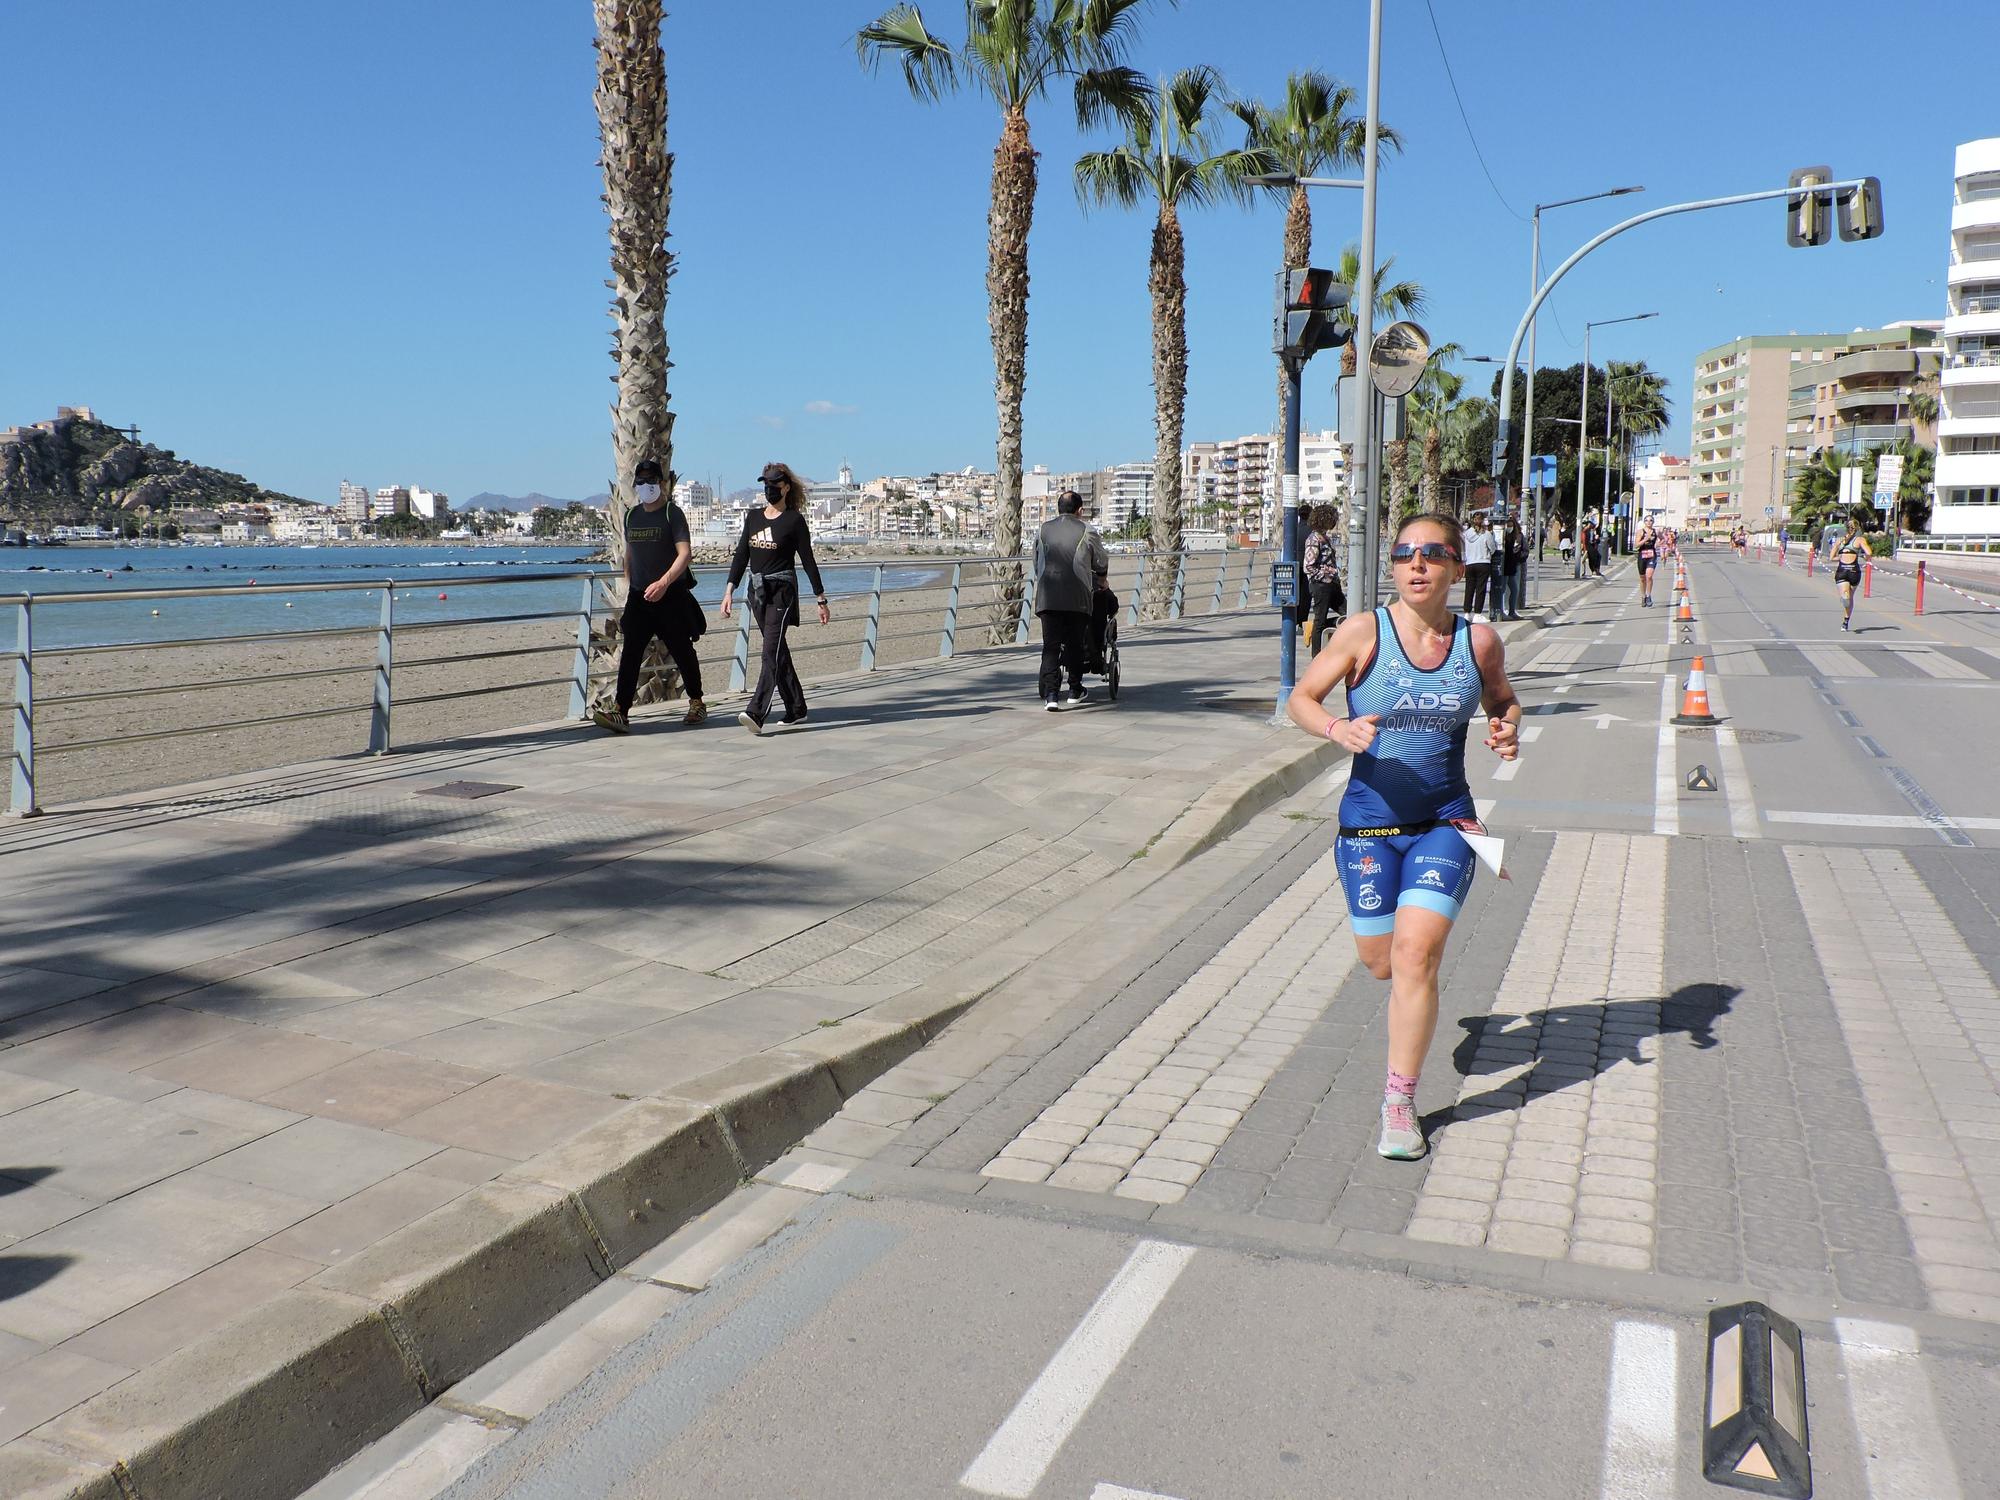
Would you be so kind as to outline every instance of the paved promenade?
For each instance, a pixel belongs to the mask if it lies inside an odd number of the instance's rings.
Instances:
[[[1433,1153],[1415,1164],[1373,1154],[1385,1038],[1384,987],[1356,968],[1330,855],[1338,782],[1316,781],[1180,871],[1104,940],[1116,951],[1080,978],[1074,950],[1039,958],[730,1201],[312,1492],[313,1500],[528,1500],[582,1486],[609,1496],[781,1492],[810,1472],[817,1493],[1224,1500],[1241,1496],[1529,1494],[1579,1500],[1699,1497],[1709,1307],[1757,1297],[1801,1322],[1816,1495],[1965,1500],[2000,1491],[2000,889],[2000,844],[1987,771],[1935,752],[2000,729],[2000,624],[1978,609],[1917,618],[1881,587],[1844,637],[1823,581],[1703,554],[1689,637],[1618,579],[1586,590],[1509,654],[1532,714],[1518,771],[1473,753],[1473,789],[1507,847],[1508,881],[1481,876],[1445,955],[1443,1017],[1418,1095]],[[1674,728],[1681,675],[1703,654],[1724,730]],[[1718,789],[1685,786],[1700,764]]]
[[[636,1110],[702,1109],[817,1063],[834,1078],[759,1124],[734,1118],[722,1190],[837,1109],[850,1072],[876,1071],[1031,957],[1076,936],[1254,807],[1332,754],[1269,727],[1266,680],[1275,649],[1268,619],[1217,617],[1128,636],[1122,699],[1051,716],[1036,701],[1030,653],[987,654],[820,687],[808,726],[756,740],[736,725],[727,700],[705,728],[682,730],[676,711],[639,715],[629,739],[571,725],[503,734],[380,761],[337,761],[71,810],[0,828],[0,889],[11,931],[0,975],[0,1440],[36,1432],[62,1452],[113,1448],[129,1412],[75,1410],[142,1371],[167,1369],[220,1324],[314,1287],[377,1298],[405,1227],[533,1178],[580,1132],[615,1144]]]

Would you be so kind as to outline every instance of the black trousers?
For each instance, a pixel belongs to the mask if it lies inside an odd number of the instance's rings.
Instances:
[[[657,603],[646,600],[641,592],[634,590],[629,596],[621,618],[622,639],[616,686],[616,704],[621,713],[628,712],[635,698],[644,657],[650,640],[657,637],[680,673],[688,699],[701,699],[703,694],[699,660],[684,626],[676,620],[670,595]]]
[[[1313,644],[1315,652],[1325,646],[1327,624],[1332,615],[1346,613],[1346,599],[1341,582],[1336,578],[1324,581],[1311,581],[1310,586],[1310,601],[1313,626]]]
[[[756,615],[762,642],[759,678],[747,707],[748,713],[761,723],[767,716],[774,693],[782,700],[787,718],[796,718],[806,712],[806,699],[789,650],[787,634],[797,602],[795,590],[782,586],[767,586],[761,594],[761,606]]]
[[[1470,563],[1465,566],[1464,600],[1463,613],[1479,613],[1485,611],[1487,590],[1491,568],[1490,563]]]
[[[1063,674],[1067,674],[1072,696],[1080,690],[1088,652],[1088,635],[1094,616],[1085,612],[1044,611],[1039,613],[1042,629],[1042,648],[1039,681],[1040,696],[1045,702],[1058,697]]]

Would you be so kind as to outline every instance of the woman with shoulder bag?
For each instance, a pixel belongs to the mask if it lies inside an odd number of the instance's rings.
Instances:
[[[748,604],[762,635],[760,675],[749,703],[737,719],[754,734],[761,735],[774,692],[784,700],[783,724],[801,723],[807,716],[806,700],[789,651],[786,632],[799,621],[798,565],[802,564],[815,591],[819,624],[830,623],[829,604],[811,547],[805,486],[786,464],[772,462],[761,473],[765,502],[747,511],[719,611],[725,620],[731,616],[735,587],[749,574]]]

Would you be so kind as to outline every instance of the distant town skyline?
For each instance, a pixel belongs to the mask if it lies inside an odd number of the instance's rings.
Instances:
[[[363,0],[332,10],[280,10],[223,0],[186,14],[106,0],[92,14],[121,45],[89,50],[59,7],[11,15],[5,123],[18,161],[117,164],[102,193],[22,192],[0,256],[0,284],[12,288],[0,425],[84,401],[152,439],[281,491],[331,502],[341,476],[418,476],[448,492],[591,496],[608,487],[610,386],[588,7],[507,7],[472,47],[448,11]],[[1642,358],[1671,381],[1670,451],[1687,452],[1694,355],[1741,336],[1832,333],[1943,314],[1954,146],[1992,132],[1982,50],[1941,45],[1954,12],[1940,0],[1893,7],[1829,0],[1813,21],[1858,56],[1922,55],[1921,80],[1899,93],[1893,131],[1861,87],[1851,109],[1804,109],[1769,81],[1769,60],[1796,52],[1796,18],[1782,10],[1698,2],[1670,12],[1560,0],[1519,10],[1434,0],[1451,78],[1424,14],[1392,11],[1384,46],[1383,112],[1407,143],[1382,176],[1381,252],[1431,293],[1425,326],[1473,354],[1500,355],[1525,298],[1531,205],[1635,181],[1647,195],[1553,211],[1543,221],[1550,262],[1627,209],[1770,185],[1811,162],[1883,178],[1888,232],[1877,242],[1787,251],[1776,208],[1747,208],[1648,226],[1593,257],[1555,295],[1539,332],[1542,364],[1576,363],[1584,320],[1657,309],[1660,317],[1606,334],[1596,358]],[[676,275],[667,310],[680,471],[729,493],[775,456],[814,476],[992,466],[993,417],[984,284],[985,193],[998,111],[971,93],[919,105],[892,72],[870,77],[856,64],[851,33],[868,15],[800,0],[691,10],[666,22]],[[1060,470],[1103,467],[1152,452],[1145,212],[1079,209],[1069,169],[1104,133],[1078,134],[1061,97],[1032,116],[1043,171],[1033,240],[1026,426],[1029,460]],[[1276,406],[1268,320],[1282,206],[1188,215],[1191,360],[1188,433],[1213,439],[1268,430]],[[1360,84],[1366,7],[1244,0],[1151,9],[1133,63],[1150,73],[1208,60],[1243,94],[1273,97],[1289,68],[1315,66]],[[1315,195],[1316,259],[1331,261],[1358,232],[1355,194]],[[1308,424],[1332,421],[1334,361],[1322,356],[1305,381]],[[741,88],[741,59],[751,43],[785,107],[767,110]],[[356,85],[413,108],[299,109]],[[1726,130],[1688,107],[1729,100]]]

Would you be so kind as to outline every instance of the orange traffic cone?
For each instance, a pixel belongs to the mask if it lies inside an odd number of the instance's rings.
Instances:
[[[1678,622],[1692,623],[1694,619],[1691,604],[1691,598],[1684,590],[1680,596],[1679,604],[1676,618]]]
[[[1707,693],[1703,658],[1698,655],[1694,659],[1690,674],[1685,685],[1682,711],[1671,721],[1676,725],[1715,725],[1718,721],[1711,712]]]

